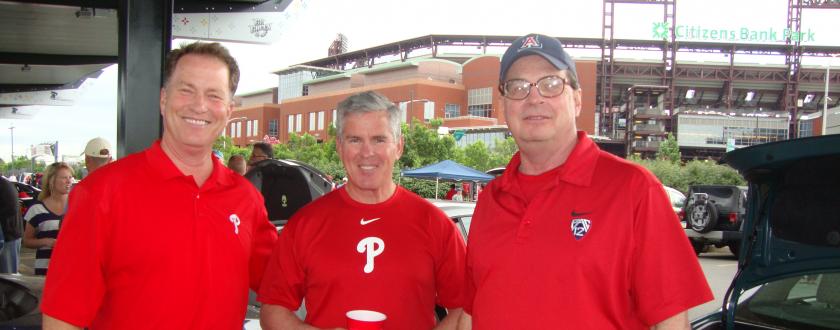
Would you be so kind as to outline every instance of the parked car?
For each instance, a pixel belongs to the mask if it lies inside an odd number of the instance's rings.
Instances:
[[[747,194],[747,187],[728,185],[691,185],[684,207],[685,234],[689,237],[696,254],[707,251],[708,244],[718,247],[728,246],[730,250],[735,256],[739,256],[739,250],[742,233],[742,225],[746,210]]]
[[[683,215],[683,208],[686,198],[684,194],[678,190],[667,186],[663,186],[668,196],[674,211],[682,221]]]
[[[308,164],[294,160],[283,160],[267,159],[256,164],[244,175],[256,188],[263,195],[269,220],[280,229],[296,211],[303,206],[327,193],[333,189],[333,183],[323,172]]]
[[[41,323],[42,315],[39,306],[44,280],[43,276],[30,276],[18,274],[0,274],[0,329],[17,329],[21,330],[36,329],[41,329]]]
[[[736,274],[724,298],[722,309],[691,322],[692,329],[840,329],[840,192],[840,135],[829,135],[763,144],[730,152],[725,155],[724,161],[741,173],[749,181],[749,193],[742,246]]]
[[[469,202],[433,199],[429,199],[430,202],[442,210],[456,225],[459,229],[465,241],[467,240],[468,233],[470,228],[471,220],[476,204],[475,202]]]
[[[21,182],[12,182],[17,190],[20,197],[21,207],[21,215],[25,214],[29,207],[30,207],[37,202],[37,198],[41,191],[41,189]]]

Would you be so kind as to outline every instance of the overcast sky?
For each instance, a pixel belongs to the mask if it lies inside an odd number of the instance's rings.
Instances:
[[[325,57],[330,43],[339,32],[347,36],[351,51],[401,40],[432,34],[519,35],[533,32],[566,37],[601,37],[602,1],[598,0],[519,0],[515,1],[493,0],[470,1],[418,0],[405,1],[379,0],[346,1],[340,0],[293,0],[300,1],[284,27],[281,36],[273,45],[261,45],[225,43],[239,62],[242,73],[238,94],[277,86],[277,77],[272,71],[291,65]],[[117,69],[113,65],[98,78],[87,81],[75,106],[66,107],[39,107],[31,120],[0,119],[0,158],[8,160],[11,152],[11,133],[8,127],[14,126],[14,152],[18,156],[32,145],[44,142],[59,141],[60,155],[80,155],[87,140],[100,135],[115,144],[116,134]],[[680,0],[677,9],[678,26],[740,31],[744,28],[760,31],[772,31],[779,35],[786,26],[786,0]],[[616,24],[615,29],[616,38],[637,39],[650,39],[652,34],[652,23],[663,20],[662,6],[618,4],[615,13]],[[807,9],[803,11],[802,31],[814,30],[814,44],[840,45],[840,35],[828,26],[840,19],[840,10],[817,10]],[[784,57],[741,57],[740,60],[762,64],[784,64]],[[622,57],[637,58],[647,57],[660,58],[661,54],[647,53],[615,54]],[[803,64],[826,65],[826,60],[805,58]],[[694,57],[690,60],[729,61],[724,58]],[[597,55],[579,53],[572,56],[601,56],[598,50]],[[833,63],[840,71],[840,58]],[[175,46],[183,41],[175,40]]]

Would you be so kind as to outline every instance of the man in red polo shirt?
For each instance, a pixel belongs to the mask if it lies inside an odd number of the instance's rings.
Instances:
[[[73,189],[69,207],[52,258],[41,305],[44,329],[242,329],[250,289],[258,290],[267,260],[276,239],[276,229],[268,220],[261,195],[245,179],[229,170],[212,155],[211,145],[220,134],[231,114],[232,100],[239,77],[237,63],[220,44],[194,43],[171,52],[166,61],[164,85],[160,93],[160,111],[165,126],[162,138],[145,151],[130,155],[92,173]]]
[[[637,165],[602,151],[582,132],[576,130],[575,120],[581,110],[581,92],[573,61],[555,38],[531,34],[515,40],[501,59],[500,90],[504,98],[505,118],[520,150],[512,159],[504,173],[485,188],[472,219],[467,258],[467,299],[460,325],[464,329],[606,329],[688,328],[687,309],[713,299],[711,291],[661,185],[651,173]]]
[[[386,314],[384,328],[404,330],[454,329],[461,311],[464,274],[465,244],[453,222],[439,209],[413,193],[395,184],[392,178],[393,165],[403,151],[403,141],[400,135],[399,108],[377,92],[364,92],[350,97],[337,106],[337,150],[349,178],[348,183],[305,206],[294,215],[283,229],[267,269],[259,297],[262,303],[261,322],[264,329],[291,329],[336,328],[346,326],[345,313],[351,310],[373,310]],[[436,303],[450,310],[442,322],[436,323],[434,311]],[[293,314],[305,298],[307,314],[305,324]]]

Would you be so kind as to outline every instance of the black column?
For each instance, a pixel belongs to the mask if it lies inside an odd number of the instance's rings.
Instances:
[[[165,54],[169,51],[171,42],[172,0],[119,0],[119,46],[117,140],[118,158],[147,148],[162,132],[159,102],[160,88]]]

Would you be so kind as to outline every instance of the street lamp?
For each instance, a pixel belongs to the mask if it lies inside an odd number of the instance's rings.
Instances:
[[[11,139],[11,156],[10,171],[13,172],[14,170],[14,134],[13,134],[15,126],[10,126],[9,129],[10,129]]]
[[[822,135],[826,135],[827,124],[828,118],[828,107],[829,95],[828,97],[829,90],[830,72],[830,68],[835,57],[836,57],[840,54],[832,54],[826,67],[825,86],[825,94],[823,102],[824,103],[824,107],[822,115]]]
[[[238,117],[228,119],[228,120],[225,125],[225,129],[223,129],[222,136],[225,136],[224,132],[225,132],[229,124],[235,121],[243,120],[248,119],[248,117],[242,116]],[[226,141],[223,137],[223,149],[226,149]],[[233,132],[231,132],[230,137],[231,135],[231,140],[233,137]]]

